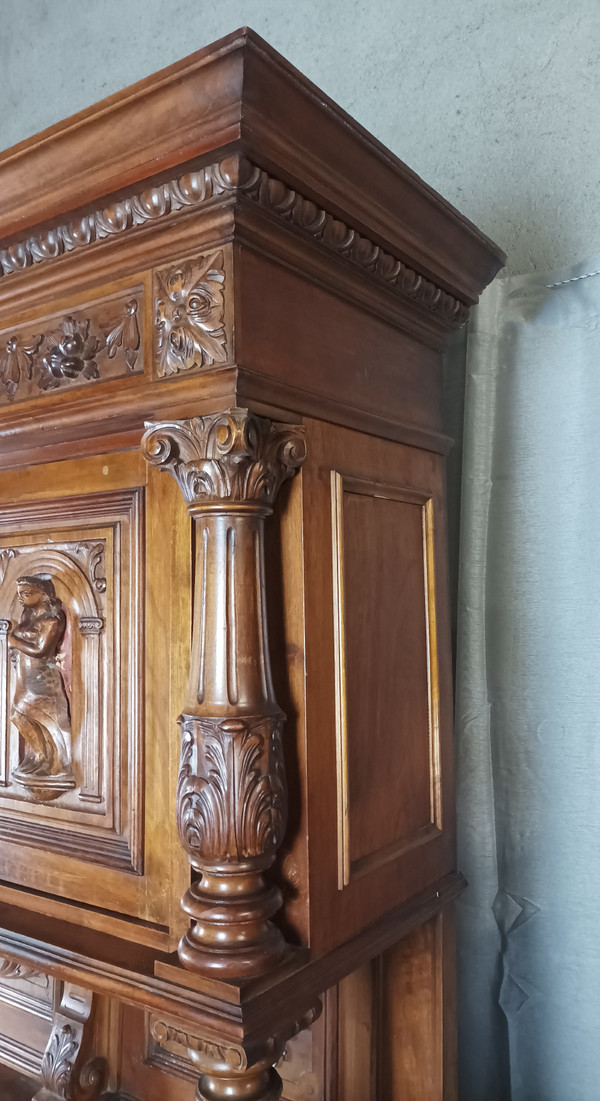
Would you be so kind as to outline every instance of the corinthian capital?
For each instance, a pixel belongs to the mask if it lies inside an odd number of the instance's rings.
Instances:
[[[147,423],[141,449],[148,462],[170,472],[177,480],[185,500],[191,508],[221,501],[254,503],[271,507],[282,482],[293,475],[305,458],[306,449],[301,426],[274,422],[251,413],[246,409],[236,408],[207,416],[172,422]]]

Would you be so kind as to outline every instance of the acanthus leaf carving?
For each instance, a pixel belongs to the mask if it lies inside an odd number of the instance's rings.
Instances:
[[[10,560],[14,559],[18,553],[18,550],[11,548],[0,549],[0,584],[3,583]]]
[[[90,992],[66,981],[62,986],[61,1000],[53,1019],[53,1027],[42,1059],[41,1070],[42,1088],[35,1094],[34,1101],[94,1101],[106,1085],[106,1060],[92,1057],[82,1065],[83,1052],[87,1046],[86,1037],[92,1006],[93,996]]]
[[[42,1082],[45,1088],[61,1098],[68,1098],[74,1062],[78,1053],[79,1045],[74,1027],[67,1023],[54,1029],[42,1060],[41,1071]]]
[[[292,476],[302,463],[306,450],[302,426],[273,422],[236,407],[205,417],[147,425],[141,448],[148,462],[174,475],[196,523],[196,559],[192,653],[188,691],[180,721],[182,746],[177,802],[178,832],[191,864],[202,876],[186,893],[181,904],[193,921],[178,948],[181,962],[192,970],[236,978],[260,973],[286,953],[282,935],[270,920],[281,904],[281,891],[266,882],[263,873],[271,866],[285,831],[287,804],[281,733],[284,717],[274,698],[267,642],[264,548],[264,523],[283,481]]]
[[[142,443],[143,453],[149,462],[171,472],[178,482],[185,500],[189,506],[212,499],[236,501],[251,501],[271,506],[283,481],[292,476],[304,460],[305,446],[301,427],[289,424],[275,423],[249,413],[244,409],[233,409],[225,412],[184,421],[163,423],[158,425],[148,424]]]
[[[32,380],[34,358],[44,338],[40,335],[33,335],[25,342],[19,334],[12,334],[7,338],[5,351],[0,358],[0,381],[4,384],[8,398],[13,398],[22,379]]]
[[[26,980],[32,982],[47,988],[49,984],[49,977],[32,966],[31,965],[7,959],[0,958],[0,981],[15,980]]]
[[[224,322],[224,286],[225,278],[223,253],[219,251],[206,256],[196,258],[177,267],[161,270],[156,273],[156,334],[157,370],[160,377],[197,367],[225,362],[227,358],[227,343]]]
[[[98,593],[103,594],[106,592],[107,583],[105,573],[105,540],[95,542],[79,541],[76,548],[76,553],[84,558],[86,568],[90,580],[94,588]]]
[[[202,864],[244,860],[275,853],[283,837],[286,819],[286,793],[281,750],[281,727],[283,715],[250,720],[228,719],[219,721],[205,718],[197,719],[185,716],[181,720],[182,745],[177,797],[178,827],[182,843],[193,862]]]

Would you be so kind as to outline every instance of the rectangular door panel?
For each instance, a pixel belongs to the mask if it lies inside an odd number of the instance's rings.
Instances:
[[[189,522],[175,486],[148,467],[136,451],[44,465],[0,476],[0,879],[0,896],[35,908],[44,894],[46,912],[92,924],[111,930],[107,915],[139,919],[145,924],[129,934],[169,946],[182,921],[170,898],[177,898],[188,871],[175,837],[174,794],[178,752],[175,693],[182,699],[181,619],[189,621]],[[74,909],[72,903],[85,903],[85,912]]]

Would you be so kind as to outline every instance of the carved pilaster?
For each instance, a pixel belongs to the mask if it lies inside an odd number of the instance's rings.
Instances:
[[[281,743],[283,715],[276,702],[271,679],[266,622],[263,529],[282,481],[292,476],[305,458],[302,428],[259,418],[240,408],[216,414],[184,421],[148,425],[141,447],[147,460],[175,476],[196,526],[196,558],[192,652],[187,696],[180,721],[182,742],[177,804],[179,835],[193,867],[201,875],[181,901],[192,922],[178,949],[181,962],[194,971],[234,978],[260,973],[284,954],[284,940],[269,920],[281,904],[280,892],[263,879],[282,840],[286,821],[286,792]]]
[[[100,718],[100,706],[102,695],[102,665],[100,659],[100,636],[105,622],[99,617],[84,616],[79,618],[79,630],[82,637],[82,660],[84,669],[83,676],[85,684],[96,684],[96,690],[86,695],[86,711],[84,716],[81,737],[83,749],[83,779],[80,792],[80,799],[90,802],[102,802],[102,788],[101,765],[102,757],[99,739],[101,727]]]
[[[103,1059],[82,1060],[85,1033],[92,1009],[93,995],[89,991],[65,982],[58,1008],[54,1016],[52,1029],[43,1058],[41,1069],[42,1087],[35,1095],[33,1101],[95,1101],[104,1088],[106,1077],[106,1069]]]
[[[0,619],[0,730],[4,732],[4,743],[0,751],[0,786],[7,786],[9,782],[10,766],[10,745],[8,735],[8,717],[9,665],[8,633],[11,626],[11,621],[6,619]]]

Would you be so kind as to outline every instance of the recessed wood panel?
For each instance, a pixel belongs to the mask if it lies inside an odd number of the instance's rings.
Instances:
[[[56,980],[28,965],[0,958],[0,1061],[18,1071],[31,1075],[39,1075],[45,1048],[50,1034],[54,1006],[56,998]]]
[[[348,884],[350,879],[400,855],[407,847],[420,843],[440,826],[437,802],[437,654],[433,570],[430,563],[433,528],[432,504],[427,495],[398,487],[331,473],[336,667],[336,731],[337,735],[339,888]]]
[[[310,893],[310,947],[320,952],[367,927],[385,912],[420,894],[453,869],[455,841],[452,814],[452,749],[449,737],[452,709],[446,598],[444,486],[443,461],[432,452],[376,439],[365,434],[314,421],[305,421],[308,456],[301,475],[306,673],[304,699],[293,689],[298,731],[305,729],[307,746],[306,812],[310,838],[308,858]],[[296,859],[296,845],[286,865]]]

